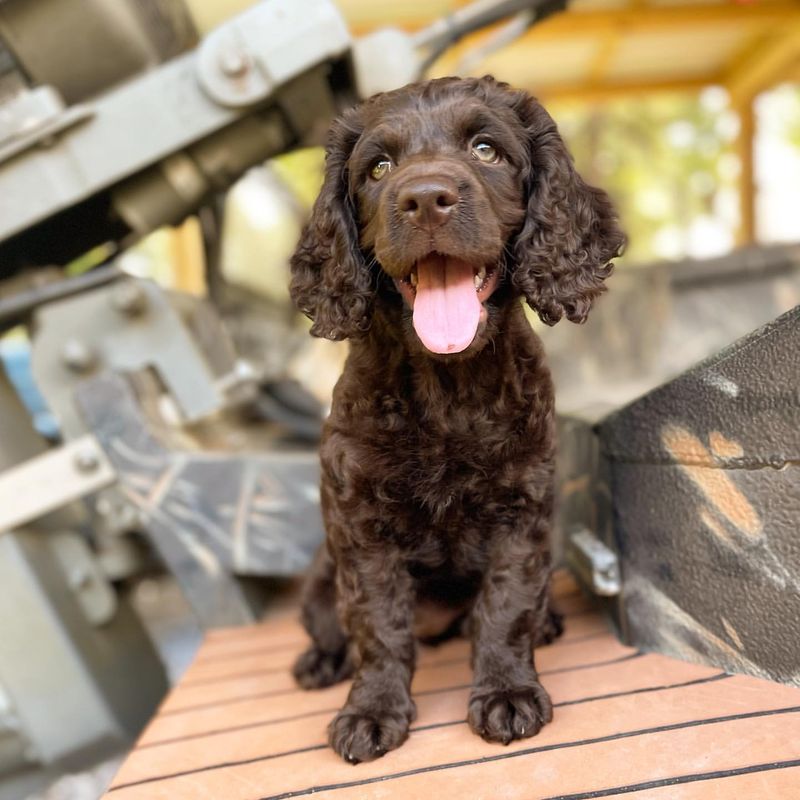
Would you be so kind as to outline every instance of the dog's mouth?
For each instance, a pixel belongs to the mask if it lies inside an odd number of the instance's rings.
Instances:
[[[483,304],[496,289],[499,281],[499,271],[496,266],[476,266],[457,258],[437,253],[431,253],[417,261],[409,276],[394,280],[397,288],[413,312],[413,326],[424,346],[432,352],[442,354],[457,353],[467,349],[474,339],[481,321],[485,320],[487,313]]]

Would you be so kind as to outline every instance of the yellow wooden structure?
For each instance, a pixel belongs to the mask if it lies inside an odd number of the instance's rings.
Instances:
[[[476,34],[457,44],[434,65],[432,74],[494,74],[516,85],[530,89],[546,102],[565,100],[600,102],[614,98],[644,96],[657,92],[696,92],[713,85],[726,88],[741,121],[738,151],[741,159],[741,242],[755,239],[753,144],[755,125],[752,102],[759,93],[784,81],[800,81],[800,0],[571,0],[568,10],[539,23],[513,42],[493,51],[493,44],[502,40],[502,26]],[[466,3],[462,0],[336,0],[355,34],[363,34],[377,27],[391,25],[409,30],[419,29]]]

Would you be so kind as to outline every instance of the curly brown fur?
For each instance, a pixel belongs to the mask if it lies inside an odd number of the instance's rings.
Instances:
[[[433,80],[372,98],[334,123],[329,141],[325,182],[293,261],[292,294],[300,308],[312,318],[314,335],[352,339],[350,355],[335,392],[321,447],[323,515],[328,536],[308,578],[303,620],[313,644],[295,665],[295,676],[303,687],[321,687],[355,674],[348,701],[329,727],[331,745],[353,763],[378,757],[404,741],[416,710],[410,694],[418,632],[430,639],[465,628],[472,639],[473,688],[468,707],[469,725],[486,740],[504,742],[533,735],[552,718],[552,704],[536,673],[533,647],[560,634],[560,619],[549,610],[550,555],[547,542],[553,503],[554,415],[553,388],[540,342],[529,326],[518,298],[522,296],[549,325],[563,317],[583,322],[624,241],[606,194],[582,182],[550,116],[533,98],[489,78]],[[433,251],[497,271],[497,287],[482,300],[481,320],[472,343],[457,355],[431,354],[414,333],[408,278],[417,262]],[[410,223],[416,204],[403,200],[431,184],[447,196],[446,221]],[[500,156],[493,164],[475,158],[475,139],[490,140]],[[370,178],[370,166],[385,156],[392,167],[379,181]],[[438,609],[433,626],[420,624],[419,611]]]

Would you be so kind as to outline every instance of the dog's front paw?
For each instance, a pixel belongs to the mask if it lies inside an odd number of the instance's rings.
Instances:
[[[389,751],[401,745],[406,739],[413,714],[381,709],[370,710],[346,706],[338,714],[329,726],[329,741],[334,750],[348,762],[354,764],[379,758]]]
[[[330,686],[350,677],[353,671],[348,652],[344,650],[334,653],[324,652],[313,644],[295,662],[292,672],[298,684],[304,689],[315,689]]]
[[[552,720],[552,705],[549,695],[539,682],[534,682],[524,687],[503,689],[491,688],[474,688],[469,702],[468,721],[471,729],[487,741],[506,744],[516,739],[531,737],[538,733],[542,726]]]

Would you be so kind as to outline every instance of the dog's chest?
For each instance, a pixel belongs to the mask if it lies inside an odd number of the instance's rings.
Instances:
[[[468,369],[412,369],[408,362],[381,360],[368,353],[352,359],[337,389],[322,448],[324,503],[328,528],[345,531],[354,528],[396,538],[411,550],[431,550],[425,562],[455,558],[456,551],[478,549],[494,529],[510,525],[536,503],[550,482],[549,467],[552,454],[553,399],[550,378],[536,341],[521,334],[509,340],[508,354],[499,349],[471,362]]]
[[[435,419],[418,419],[413,417],[407,421],[402,452],[392,451],[398,455],[398,468],[405,473],[404,477],[416,491],[426,494],[436,487],[448,492],[484,480],[488,480],[509,461],[518,457],[512,438],[515,428],[526,428],[530,414],[529,409],[510,419],[505,415],[492,413],[484,409],[452,407],[441,411]]]
[[[367,426],[356,445],[362,463],[376,466],[368,478],[372,485],[369,494],[382,499],[393,508],[398,522],[402,519],[410,526],[442,526],[446,529],[479,526],[487,515],[494,515],[498,506],[514,503],[520,491],[524,491],[535,452],[531,446],[536,430],[547,422],[537,418],[533,402],[519,397],[513,403],[493,402],[476,404],[465,402],[440,403],[433,409],[420,407],[400,397],[385,395],[378,404],[382,411],[363,423]]]

